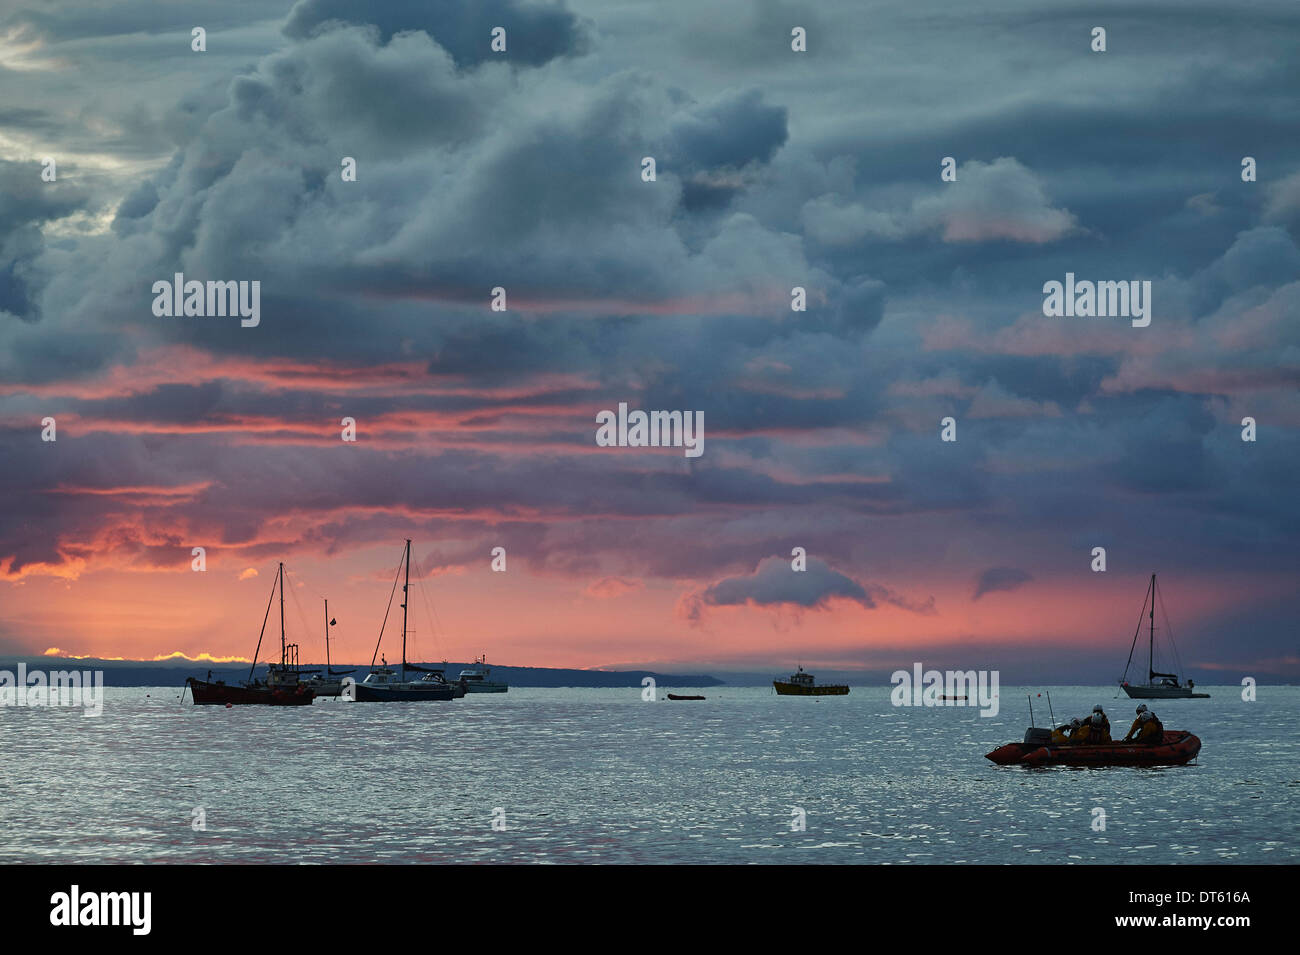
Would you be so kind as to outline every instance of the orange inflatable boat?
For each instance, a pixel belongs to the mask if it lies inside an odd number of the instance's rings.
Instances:
[[[1201,747],[1200,739],[1188,731],[1176,730],[1164,731],[1162,742],[1158,744],[1145,744],[1114,742],[1099,744],[1046,744],[1039,734],[1048,732],[1029,730],[1026,735],[1026,742],[1006,744],[987,754],[986,758],[999,765],[1133,766],[1178,765],[1185,764],[1197,756]]]

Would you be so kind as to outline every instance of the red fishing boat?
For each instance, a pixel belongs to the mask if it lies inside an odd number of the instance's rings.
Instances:
[[[311,704],[314,694],[310,687],[300,684],[292,689],[271,687],[261,682],[245,682],[238,685],[229,685],[221,680],[210,682],[191,677],[186,681],[192,693],[195,704],[229,704],[233,705],[250,704],[291,706]]]
[[[287,644],[285,637],[284,616],[283,562],[281,563],[268,605],[248,679],[237,685],[229,685],[221,680],[213,681],[189,677],[186,681],[196,705],[272,705],[283,706],[310,705],[315,695],[311,687],[300,680],[297,662],[297,644]],[[252,679],[273,600],[278,588],[280,597],[281,644],[282,650],[280,665],[268,665],[268,678],[264,681]]]

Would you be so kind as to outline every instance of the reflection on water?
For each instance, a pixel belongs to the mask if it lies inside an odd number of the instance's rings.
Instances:
[[[1260,687],[1258,703],[1241,703],[1239,687],[1210,687],[1211,700],[1158,702],[1155,707],[1167,727],[1195,731],[1204,744],[1199,763],[1188,767],[1031,770],[991,765],[982,754],[1021,735],[1027,723],[1025,691],[1003,687],[1000,715],[982,719],[974,708],[892,708],[883,687],[857,687],[843,698],[776,698],[769,688],[706,688],[706,702],[642,702],[640,689],[527,689],[429,704],[357,704],[323,700],[305,708],[194,707],[169,688],[107,688],[103,716],[86,719],[73,709],[0,707],[0,861],[85,862],[583,862],[1051,863],[1296,862],[1300,773],[1291,728],[1300,709],[1300,687]],[[1055,714],[1083,715],[1101,701],[1122,733],[1135,705],[1112,689],[1052,688]],[[1105,809],[1106,831],[1092,830],[1093,807]],[[203,807],[206,832],[192,828],[196,807]],[[797,810],[804,811],[806,830],[791,831]]]

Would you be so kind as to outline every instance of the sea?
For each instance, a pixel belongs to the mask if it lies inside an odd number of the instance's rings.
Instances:
[[[1194,765],[1160,768],[995,767],[983,754],[1022,737],[1032,710],[1038,726],[1105,706],[1117,736],[1127,730],[1136,704],[1112,687],[1000,688],[996,716],[982,716],[976,706],[893,706],[889,686],[855,686],[847,697],[779,697],[768,687],[673,687],[672,693],[705,695],[704,701],[646,700],[642,689],[522,688],[447,702],[404,704],[318,700],[309,707],[195,706],[174,687],[106,688],[99,716],[68,707],[0,706],[0,863],[245,863],[1038,864],[1297,863],[1300,776],[1294,728],[1300,715],[1300,687],[1260,686],[1247,702],[1240,686],[1198,687],[1212,698],[1152,703],[1167,728],[1194,731],[1204,744]]]

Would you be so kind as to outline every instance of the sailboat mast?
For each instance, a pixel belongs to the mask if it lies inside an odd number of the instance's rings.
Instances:
[[[280,612],[281,632],[282,654],[282,666],[285,665],[286,644],[285,637],[284,612],[284,595],[283,572],[283,563],[280,561],[279,566],[278,576],[280,596]]]
[[[329,641],[329,625],[328,602],[327,597],[324,601],[325,617],[325,642],[327,658],[327,676],[330,666]]]
[[[269,620],[269,613],[275,597],[276,585],[273,584],[272,594],[268,596],[268,605],[264,614],[264,620],[259,636],[253,660],[250,666],[250,671],[248,679],[251,683],[254,677],[255,669],[260,652],[260,645],[263,640],[266,626]]]
[[[406,654],[407,619],[409,596],[409,576],[411,539],[406,539],[405,566],[405,577],[403,589],[404,594],[402,607],[403,611],[402,650],[402,682],[405,682]]]
[[[1156,574],[1153,573],[1151,580],[1150,608],[1149,613],[1150,622],[1149,645],[1149,681],[1154,681],[1153,657],[1154,641],[1154,610],[1156,595]]]

